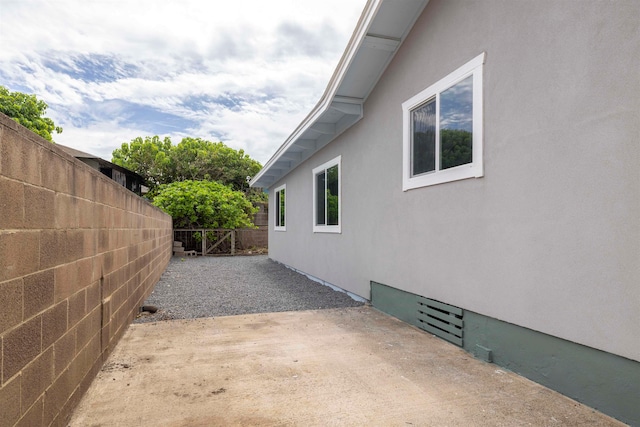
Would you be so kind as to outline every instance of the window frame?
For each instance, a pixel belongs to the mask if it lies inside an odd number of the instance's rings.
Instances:
[[[402,103],[403,119],[403,191],[454,181],[471,178],[478,178],[484,176],[483,163],[483,69],[485,58],[484,52],[429,87]],[[439,169],[414,176],[412,174],[413,149],[412,144],[412,112],[434,98],[436,99],[436,164],[440,165],[438,159],[440,152],[440,94],[465,79],[473,75],[472,104],[472,142],[472,162],[446,169]]]
[[[287,218],[286,195],[286,184],[284,184],[274,189],[274,195],[277,197],[274,197],[274,231],[286,231]],[[284,190],[284,225],[280,225],[280,216],[281,218],[280,211],[280,192]]]
[[[341,216],[342,197],[341,190],[342,186],[341,171],[341,155],[318,166],[312,170],[313,208],[312,221],[314,233],[341,233],[341,227],[342,223]],[[322,172],[326,173],[328,169],[335,166],[338,166],[338,225],[326,225],[327,213],[326,209],[328,204],[325,196],[325,224],[317,224],[317,183],[317,176]],[[325,189],[326,187],[326,180],[325,182]]]

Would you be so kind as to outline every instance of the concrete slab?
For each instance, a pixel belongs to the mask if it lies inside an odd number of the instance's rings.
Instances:
[[[459,348],[368,307],[344,309],[258,314],[131,325],[78,407],[69,425],[76,426],[356,426],[621,426],[619,422],[515,374],[475,359]]]

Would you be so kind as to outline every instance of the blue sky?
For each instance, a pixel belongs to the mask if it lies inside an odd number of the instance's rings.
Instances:
[[[186,135],[222,142],[236,149],[241,149],[264,164],[318,101],[355,27],[366,0],[210,0],[91,0],[0,0],[0,83],[11,90],[34,94],[49,104],[47,115],[65,130],[54,138],[57,142],[110,160],[112,150],[138,136],[170,136],[175,144]]]

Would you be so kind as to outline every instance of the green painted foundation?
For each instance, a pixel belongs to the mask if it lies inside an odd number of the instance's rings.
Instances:
[[[463,343],[462,348],[485,361],[490,362],[523,376],[633,426],[640,426],[640,362],[635,361],[502,321],[464,309]],[[377,309],[415,326],[419,326],[416,313],[419,298],[425,297],[371,281],[371,304]],[[455,301],[442,301],[447,304],[455,305]]]

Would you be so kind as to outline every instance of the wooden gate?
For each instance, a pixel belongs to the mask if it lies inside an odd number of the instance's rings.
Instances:
[[[182,252],[186,254],[195,253],[199,255],[235,255],[236,251],[236,230],[228,229],[174,229],[174,242],[180,242]]]

